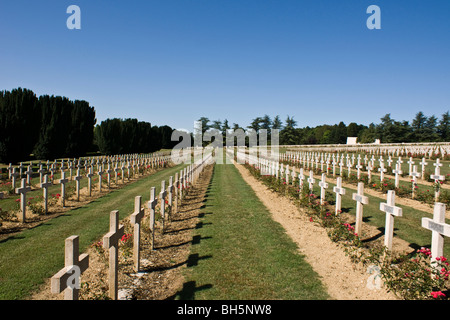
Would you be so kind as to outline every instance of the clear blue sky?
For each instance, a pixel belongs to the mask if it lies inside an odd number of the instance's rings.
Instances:
[[[162,0],[135,1],[63,0],[45,1],[1,0],[0,5],[0,91],[19,87],[31,89],[38,95],[51,94],[89,101],[96,110],[98,123],[107,118],[135,118],[157,125],[168,125],[176,129],[192,129],[194,121],[202,116],[247,126],[253,118],[267,114],[272,117],[279,115],[284,122],[287,115],[294,117],[299,127],[354,122],[365,124],[379,123],[382,116],[389,112],[395,120],[412,120],[418,111],[439,117],[450,108],[450,0],[391,0],[387,1],[343,0]],[[81,8],[81,30],[70,30],[66,28],[67,8],[72,3]],[[366,26],[367,6],[377,4],[381,10],[381,30],[369,30]]]

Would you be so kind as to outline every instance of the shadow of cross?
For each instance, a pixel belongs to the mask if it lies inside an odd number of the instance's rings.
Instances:
[[[113,300],[117,300],[118,294],[118,243],[119,239],[123,236],[124,232],[124,226],[119,224],[119,210],[115,210],[110,212],[110,230],[103,238],[103,249],[109,249],[109,297]]]
[[[135,205],[133,214],[130,217],[130,222],[134,227],[134,241],[133,248],[134,268],[134,272],[139,272],[140,268],[140,223],[144,215],[144,211],[141,206],[142,206],[142,196],[135,196]]]
[[[64,291],[64,296],[65,300],[78,300],[78,294],[80,286],[79,279],[80,275],[89,267],[89,258],[88,254],[79,255],[79,237],[75,235],[67,238],[65,241],[65,267],[62,269],[51,278],[51,292],[54,294],[58,294]]]
[[[27,204],[26,199],[26,193],[30,191],[31,191],[31,187],[27,186],[26,185],[26,180],[24,177],[21,182],[21,187],[15,189],[15,193],[18,194],[20,193],[20,197],[21,213],[22,213],[21,218],[21,222],[25,222],[26,220],[26,208]]]

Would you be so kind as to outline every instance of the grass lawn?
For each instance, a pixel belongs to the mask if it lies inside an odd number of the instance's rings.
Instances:
[[[108,232],[109,226],[109,213],[113,210],[119,210],[121,220],[132,213],[134,209],[134,196],[142,195],[144,203],[150,200],[150,187],[155,187],[158,194],[163,179],[168,180],[169,176],[173,176],[185,165],[179,165],[158,172],[112,192],[82,207],[70,211],[58,217],[48,221],[32,229],[24,231],[17,235],[0,242],[0,299],[24,299],[46,279],[49,278],[64,266],[64,242],[67,237],[74,235],[80,235],[80,253]]]
[[[194,241],[185,275],[186,279],[183,289],[177,298],[184,299],[214,300],[219,299],[243,300],[254,299],[316,299],[327,299],[328,295],[317,275],[301,254],[298,253],[296,244],[288,237],[281,225],[271,219],[271,215],[248,184],[243,180],[238,171],[233,165],[220,165],[216,164],[199,225],[194,231],[193,237],[199,241]]]

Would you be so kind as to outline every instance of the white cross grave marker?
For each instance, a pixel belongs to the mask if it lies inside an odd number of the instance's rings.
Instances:
[[[333,190],[336,194],[335,215],[339,215],[337,214],[341,212],[341,196],[344,195],[346,190],[343,188],[342,187],[342,177],[337,177],[337,181],[336,185],[333,189]]]
[[[310,195],[313,191],[313,185],[315,181],[314,177],[313,176],[313,172],[314,171],[310,170],[310,175],[308,179],[307,180],[308,184],[309,182]]]
[[[361,233],[362,222],[363,212],[363,205],[369,204],[369,200],[367,196],[364,196],[364,185],[363,181],[358,183],[357,193],[353,193],[352,195],[352,199],[356,201],[357,201],[356,213],[355,232],[358,235],[362,234]]]
[[[130,217],[130,221],[133,226],[134,224],[134,242],[133,246],[134,270],[135,272],[139,272],[140,268],[140,223],[144,215],[144,210],[141,208],[142,198],[141,196],[135,196],[135,205],[133,214]]]
[[[435,262],[437,257],[443,256],[444,236],[450,237],[450,225],[445,223],[445,215],[446,207],[444,203],[436,202],[434,206],[433,219],[427,218],[426,217],[422,218],[422,227],[432,231],[431,257],[432,263]]]
[[[402,217],[402,208],[395,206],[395,191],[389,190],[387,194],[387,203],[380,203],[380,210],[386,213],[385,232],[385,238],[384,245],[390,250],[392,250],[392,244],[394,229],[394,216]]]
[[[395,187],[398,188],[399,186],[399,175],[402,174],[401,167],[399,163],[396,164],[396,169],[392,171],[395,175]]]
[[[161,182],[161,190],[159,196],[161,201],[160,204],[161,213],[162,227],[162,233],[164,233],[165,212],[165,198],[167,194],[166,187],[165,189],[166,182],[167,181],[163,180]]]
[[[110,212],[110,226],[109,231],[103,238],[103,249],[109,249],[109,275],[108,279],[109,287],[109,297],[113,300],[117,300],[118,294],[118,248],[119,240],[123,236],[124,232],[124,226],[119,224],[119,210],[115,210]]]
[[[325,189],[328,188],[328,183],[326,183],[326,174],[324,173],[322,173],[321,181],[319,183],[320,188],[321,186],[320,200],[320,204],[323,205],[325,200]]]
[[[79,277],[89,266],[89,258],[88,254],[79,255],[79,236],[70,236],[65,241],[65,267],[62,269],[51,278],[51,293],[58,294],[64,291],[65,300],[78,300],[78,294],[80,287],[80,282]]]
[[[61,173],[61,180],[60,178],[59,182],[61,185],[61,191],[62,207],[65,207],[65,200],[66,196],[65,189],[65,184],[68,183],[69,180],[66,178],[66,174],[63,170]]]
[[[48,212],[48,188],[53,185],[52,184],[51,180],[49,183],[48,175],[47,173],[44,177],[44,182],[40,184],[40,186],[43,190],[44,206],[44,211],[46,215]]]
[[[150,200],[148,203],[148,207],[150,211],[150,230],[152,234],[151,239],[151,249],[154,250],[154,244],[155,224],[155,209],[157,204],[156,191],[155,187],[152,187],[150,193]]]
[[[440,174],[440,166],[442,166],[442,163],[440,163],[440,159],[438,157],[436,160],[436,163],[432,164],[435,166],[435,174],[430,176],[431,179],[434,179],[436,184],[441,182],[438,181],[442,181],[445,180],[445,176],[441,175]],[[438,188],[436,188],[435,195],[435,200],[437,201],[439,197],[440,193],[440,187]]]
[[[423,180],[425,176],[425,167],[428,163],[425,161],[425,157],[423,157],[421,162],[419,163],[421,166],[421,179]]]
[[[21,218],[21,222],[25,222],[26,220],[26,208],[27,204],[26,199],[26,193],[30,191],[31,191],[31,187],[27,186],[26,185],[26,180],[24,177],[21,181],[21,187],[15,189],[15,193],[18,194],[20,193],[20,197],[21,213],[22,213]]]

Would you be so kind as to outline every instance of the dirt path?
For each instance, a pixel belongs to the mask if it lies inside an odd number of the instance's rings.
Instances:
[[[241,165],[235,164],[244,179],[253,189],[259,198],[273,215],[273,219],[282,225],[285,229],[287,233],[299,247],[299,251],[306,256],[306,260],[322,278],[324,284],[328,289],[329,294],[333,299],[342,300],[393,300],[397,299],[394,294],[387,292],[384,288],[376,289],[367,288],[368,280],[371,276],[365,269],[351,262],[349,257],[345,255],[343,249],[331,241],[323,228],[314,223],[310,222],[309,216],[284,197],[270,190],[254,177]]]

